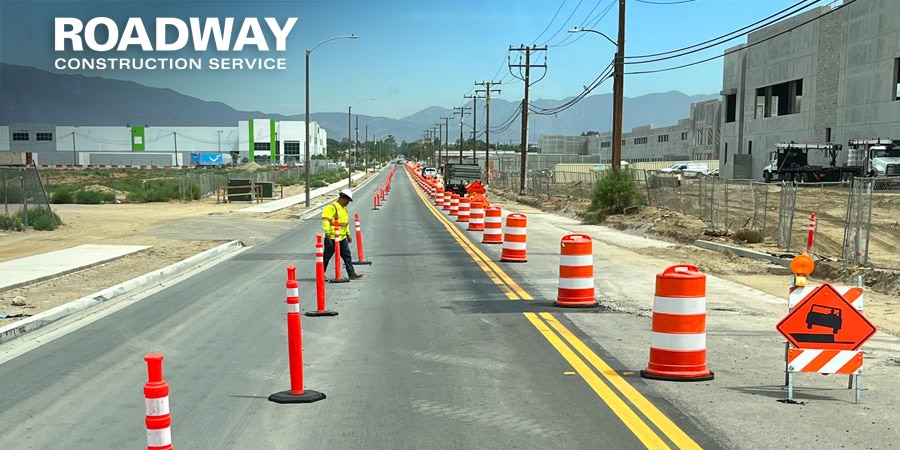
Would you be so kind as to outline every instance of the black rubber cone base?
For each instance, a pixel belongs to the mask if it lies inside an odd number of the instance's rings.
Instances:
[[[653,380],[668,381],[693,382],[704,381],[709,381],[714,379],[714,373],[710,371],[708,375],[703,376],[691,377],[677,377],[665,376],[657,375],[649,373],[645,370],[640,370],[640,377]]]
[[[352,264],[355,265],[372,265],[372,261],[366,260],[364,261],[352,261]]]
[[[288,390],[272,394],[268,398],[270,401],[281,404],[288,404],[311,403],[323,400],[327,397],[324,393],[312,390],[305,389],[303,394],[292,394],[290,390]]]
[[[561,303],[556,301],[552,304],[557,307],[574,308],[596,308],[600,306],[598,302],[583,304],[581,303],[577,304],[565,303]]]
[[[330,279],[329,282],[332,283],[346,283],[350,282],[350,279],[348,278],[343,278],[339,279]]]
[[[313,317],[336,316],[338,315],[338,312],[334,311],[326,310],[322,311],[309,311],[305,313],[306,316]]]

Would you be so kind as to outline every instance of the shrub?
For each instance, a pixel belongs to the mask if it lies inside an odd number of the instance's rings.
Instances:
[[[642,201],[638,188],[632,173],[629,169],[611,169],[603,172],[593,189],[592,200],[587,212],[606,214],[620,214],[627,208],[640,205]]]
[[[192,182],[191,185],[191,194],[190,199],[193,200],[200,200],[201,198],[201,186],[199,182]]]
[[[310,187],[313,188],[318,188],[327,186],[329,183],[324,180],[320,179],[313,179],[312,181],[311,179]]]
[[[35,230],[44,231],[48,231],[56,229],[60,225],[62,224],[62,221],[58,215],[50,210],[38,207],[34,207],[27,210],[28,225],[32,226]],[[19,211],[14,216],[20,223],[24,224],[25,220],[25,211]]]
[[[75,196],[72,191],[66,190],[56,190],[51,195],[51,203],[58,204],[72,204],[75,200]]]
[[[8,215],[0,214],[0,230],[13,231],[24,231],[24,225],[19,217],[15,215]]]
[[[75,202],[79,204],[99,204],[103,203],[104,199],[104,193],[92,191],[83,191],[78,191],[75,195]]]

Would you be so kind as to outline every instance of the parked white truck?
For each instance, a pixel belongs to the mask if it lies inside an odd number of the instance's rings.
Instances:
[[[861,138],[850,140],[848,146],[849,151],[847,166],[856,167],[861,167],[863,175],[871,177],[900,176],[900,140],[895,140],[883,138]]]

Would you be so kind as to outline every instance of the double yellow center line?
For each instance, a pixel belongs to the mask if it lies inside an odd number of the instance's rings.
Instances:
[[[672,449],[660,434],[665,435],[678,449],[702,449],[699,445],[574,334],[550,313],[540,313],[524,312],[524,316],[563,357],[592,389],[648,449]],[[531,296],[495,264],[429,201],[421,190],[415,189],[417,194],[435,216],[496,285],[502,289],[510,300],[534,300]],[[413,181],[408,171],[407,176]]]

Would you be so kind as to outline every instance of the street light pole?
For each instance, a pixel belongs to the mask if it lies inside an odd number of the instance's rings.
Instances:
[[[310,194],[310,125],[310,93],[309,68],[310,54],[319,46],[330,41],[340,39],[356,39],[359,37],[352,34],[348,36],[338,36],[327,39],[317,44],[310,49],[306,50],[306,69],[305,92],[306,92],[305,101],[305,165],[305,206],[309,208],[311,203]]]
[[[352,107],[361,102],[366,101],[372,100],[376,100],[375,97],[372,97],[360,100],[352,104],[348,107],[348,149],[347,154],[348,176],[348,188],[352,188],[352,167],[351,160],[352,150],[349,145],[352,141]],[[357,141],[358,139],[358,128],[357,130]]]
[[[622,148],[622,137],[623,133],[622,126],[622,118],[624,98],[624,88],[623,90],[624,78],[625,26],[625,0],[619,0],[619,18],[618,41],[615,41],[603,33],[596,30],[589,29],[575,28],[569,31],[570,33],[581,32],[589,32],[597,34],[605,38],[617,48],[614,59],[613,84],[613,120],[611,166],[615,169],[621,168]]]

